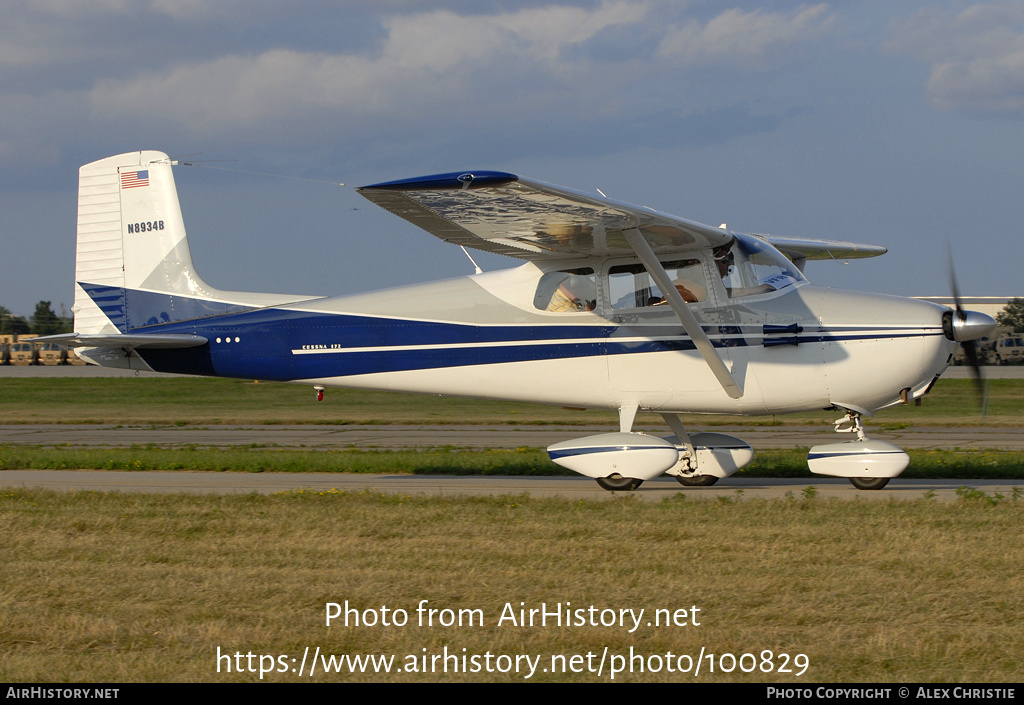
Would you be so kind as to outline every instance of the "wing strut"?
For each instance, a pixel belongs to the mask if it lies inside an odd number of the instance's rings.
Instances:
[[[622,230],[623,234],[665,297],[666,301],[676,314],[686,332],[693,341],[695,346],[728,395],[732,398],[737,399],[743,396],[743,391],[720,356],[715,349],[713,344],[686,304],[653,251],[637,228]]]

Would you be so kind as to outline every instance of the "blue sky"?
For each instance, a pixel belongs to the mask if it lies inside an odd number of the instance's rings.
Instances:
[[[612,0],[602,2],[374,1],[169,0],[36,0],[5,4],[0,48],[0,304],[27,316],[40,298],[71,306],[78,166],[125,150],[154,149],[207,161],[205,167],[178,167],[176,178],[196,267],[218,289],[340,294],[472,273],[465,255],[360,198],[350,186],[462,169],[500,169],[582,190],[600,189],[613,198],[736,230],[880,243],[891,252],[872,261],[809,264],[807,274],[814,283],[907,295],[948,294],[947,238],[952,244],[961,290],[970,295],[1023,296],[1020,256],[1024,231],[1024,1],[815,3]],[[516,264],[499,256],[479,256],[485,270]],[[273,178],[241,172],[261,172],[297,178]]]

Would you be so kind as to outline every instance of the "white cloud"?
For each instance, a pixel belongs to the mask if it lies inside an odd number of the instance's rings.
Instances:
[[[674,58],[685,65],[715,63],[757,64],[798,45],[814,41],[825,33],[834,20],[826,3],[802,7],[792,14],[764,12],[758,9],[748,12],[737,9],[730,9],[702,25],[694,19],[670,32],[661,42],[658,52],[663,56]]]
[[[388,38],[373,56],[274,49],[253,56],[231,55],[204,62],[187,64],[126,80],[99,80],[89,95],[93,111],[100,118],[130,113],[154,119],[230,129],[265,120],[277,120],[321,109],[352,116],[438,104],[462,97],[468,83],[530,75],[553,76],[559,71],[561,52],[568,46],[584,42],[608,27],[642,21],[646,10],[641,2],[608,2],[592,10],[558,6],[501,14],[463,16],[447,11],[391,16],[384,21]]]
[[[329,115],[339,121],[386,115],[390,122],[406,117],[448,119],[453,105],[469,106],[476,118],[512,112],[528,114],[531,106],[554,103],[585,116],[606,108],[632,91],[637,75],[695,65],[760,66],[779,55],[820,39],[834,21],[827,4],[807,5],[788,13],[730,9],[705,22],[672,23],[663,21],[664,10],[645,0],[612,0],[590,7],[555,5],[489,14],[460,14],[446,10],[388,15],[382,21],[385,37],[370,53],[331,53],[280,47],[248,55],[232,54],[205,61],[191,61],[134,77],[98,79],[88,96],[96,118],[107,119],[128,114],[197,131],[223,132]],[[624,59],[598,65],[588,42],[608,42],[631,51]],[[644,37],[633,45],[620,41],[623,36]]]
[[[929,99],[936,107],[973,113],[1010,115],[1024,118],[1024,5],[1020,2],[995,2],[973,5],[953,17],[941,10],[927,9],[893,23],[891,37],[886,46],[889,50],[907,54],[930,65],[931,69],[926,88]]]

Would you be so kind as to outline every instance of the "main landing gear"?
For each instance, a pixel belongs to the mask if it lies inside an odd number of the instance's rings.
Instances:
[[[637,405],[624,405],[620,410],[620,429],[618,433],[609,433],[556,443],[547,449],[551,459],[557,464],[594,479],[602,489],[614,492],[635,491],[646,480],[665,474],[675,477],[680,484],[687,487],[705,487],[715,484],[720,477],[728,477],[753,460],[753,449],[741,439],[716,433],[688,433],[677,414],[661,414],[675,435],[662,438],[631,431]]]
[[[608,491],[633,491],[642,485],[643,480],[632,478],[623,477],[620,475],[615,475],[609,477],[595,478],[598,485],[602,488]]]
[[[674,477],[681,485],[689,487],[708,486],[714,485],[718,481],[718,477],[711,475],[678,475]]]
[[[876,490],[884,488],[888,483],[891,478],[860,478],[852,477],[848,479],[854,487],[861,490]]]

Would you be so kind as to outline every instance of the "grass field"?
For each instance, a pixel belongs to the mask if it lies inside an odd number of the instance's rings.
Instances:
[[[0,494],[0,679],[11,682],[236,682],[263,681],[607,681],[611,680],[628,681],[823,683],[1019,683],[1024,661],[1024,497],[1018,491],[1002,496],[964,489],[955,502],[826,500],[811,491],[775,501],[728,497],[698,502],[680,493],[660,505],[624,497],[598,501],[540,500],[525,496],[432,498],[370,493],[294,492],[270,496],[195,496],[8,490]],[[0,381],[0,423],[229,424],[287,423],[478,424],[616,424],[613,413],[334,389],[317,405],[310,390],[287,385],[175,378],[94,380],[42,379]],[[487,451],[441,448],[412,452],[253,447],[155,447],[87,449],[46,446],[0,446],[0,468],[26,467],[261,471],[545,473],[555,469],[541,449]],[[875,427],[1020,425],[1024,382],[993,381],[988,418],[979,417],[970,382],[940,381],[923,406],[886,410],[870,422]],[[1021,453],[913,451],[908,477],[1024,477]],[[585,609],[646,611],[640,627],[579,625],[522,627],[497,621],[504,611],[566,604]],[[349,601],[364,617],[404,609],[410,618],[406,626],[325,626],[325,605]],[[295,671],[318,647],[322,656],[392,657],[390,674],[363,670]],[[763,476],[806,476],[805,450],[763,451],[746,473]],[[769,418],[701,417],[698,423],[832,424],[835,412]],[[483,624],[418,626],[416,608],[422,602]],[[686,611],[701,624],[648,627],[653,610]]]
[[[1024,500],[966,494],[955,503],[831,501],[809,496],[784,500],[672,501],[653,505],[625,499],[599,502],[531,499],[519,496],[488,498],[430,498],[341,493],[217,497],[16,491],[0,495],[0,678],[11,682],[258,681],[262,664],[265,681],[523,681],[527,671],[485,672],[487,652],[494,668],[513,664],[499,655],[538,658],[532,681],[610,681],[612,665],[633,668],[614,677],[620,681],[828,683],[1020,682],[1024,660],[1024,576],[1019,568],[1024,542]],[[574,625],[521,627],[498,621],[506,607],[538,608],[544,603],[602,610],[646,610],[640,627]],[[321,655],[391,655],[402,673],[321,673],[311,677],[290,671],[319,646]],[[406,626],[325,626],[325,604],[347,602],[360,611],[406,610]],[[437,610],[476,610],[482,624],[418,626],[416,608],[422,599]],[[411,672],[408,667],[445,652],[478,659],[479,673],[443,673],[444,661],[426,661],[435,672]],[[657,609],[686,612],[686,626],[646,626]],[[704,650],[700,674],[681,671]]]
[[[0,380],[0,424],[35,423],[192,424],[572,424],[617,426],[616,413],[605,410],[578,411],[538,405],[359,390],[328,389],[323,402],[315,403],[312,389],[290,384],[182,377],[165,379],[153,378],[10,378]],[[921,406],[904,406],[880,411],[869,423],[876,427],[989,425],[1014,427],[1024,418],[1024,380],[991,380],[987,415],[982,417],[972,380],[940,380]],[[704,428],[720,424],[765,424],[831,425],[837,412],[826,411],[779,416],[744,417],[724,416],[685,416],[687,422]],[[641,413],[637,424],[664,425],[659,416]]]

